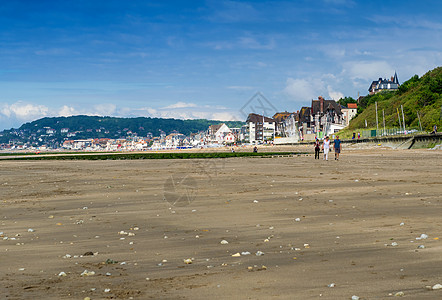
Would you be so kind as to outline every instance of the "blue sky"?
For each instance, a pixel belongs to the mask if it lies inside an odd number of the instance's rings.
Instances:
[[[328,99],[338,100],[341,96],[365,95],[372,79],[391,77],[396,70],[401,83],[415,74],[421,75],[442,64],[442,4],[438,1],[361,1],[339,0],[295,1],[166,1],[133,0],[129,1],[72,1],[18,0],[0,2],[0,129],[10,128],[46,116],[66,116],[79,114],[121,116],[138,116],[218,119],[222,120],[245,119],[238,111],[258,90],[279,110],[296,111],[321,95]]]

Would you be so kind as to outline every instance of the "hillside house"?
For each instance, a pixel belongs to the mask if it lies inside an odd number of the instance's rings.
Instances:
[[[400,85],[398,79],[396,71],[394,75],[395,76],[392,76],[390,80],[380,78],[376,81],[373,81],[368,90],[370,95],[372,95],[382,91],[393,91],[398,90],[398,89]]]

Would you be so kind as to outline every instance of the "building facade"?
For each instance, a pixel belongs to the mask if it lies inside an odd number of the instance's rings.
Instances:
[[[344,125],[347,126],[349,125],[350,120],[356,116],[357,112],[357,104],[355,103],[348,103],[347,107],[345,107],[341,108],[342,114],[343,112]]]
[[[373,81],[368,90],[370,95],[372,95],[382,91],[391,91],[398,90],[398,89],[400,85],[398,79],[396,71],[394,75],[395,76],[392,76],[390,80],[380,78],[376,81]]]
[[[269,118],[262,115],[251,113],[246,120],[247,132],[245,140],[251,143],[262,142],[273,140],[275,136],[276,122],[273,118]]]

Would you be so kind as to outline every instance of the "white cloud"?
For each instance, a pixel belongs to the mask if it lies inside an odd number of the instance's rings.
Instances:
[[[314,84],[314,81],[307,79],[298,79],[288,78],[286,82],[286,86],[284,91],[288,96],[296,101],[304,101],[313,99],[319,95],[320,91],[317,85]]]
[[[58,115],[61,116],[62,116],[66,117],[78,114],[74,108],[66,105],[65,105],[59,110]]]
[[[326,45],[322,45],[317,48],[325,54],[323,55],[326,55],[334,59],[342,59],[346,57],[346,52],[345,47],[339,44],[328,44]]]
[[[385,61],[351,61],[344,63],[344,68],[343,73],[349,76],[353,80],[361,79],[366,81],[375,80],[381,77],[389,77],[394,74],[394,68],[390,66],[390,64]]]
[[[118,107],[114,104],[110,103],[97,104],[86,107],[77,108],[67,105],[57,108],[50,108],[46,106],[27,103],[21,101],[11,104],[0,104],[0,126],[3,128],[18,127],[25,122],[33,121],[40,118],[49,116],[53,117],[79,115],[106,116],[131,117],[140,117],[138,116],[165,118],[192,119],[205,119],[229,121],[232,120],[242,120],[243,118],[237,117],[238,113],[221,105],[212,106],[208,105],[201,106],[191,103],[180,102],[161,108],[144,107],[140,108]]]
[[[284,92],[290,100],[298,102],[298,105],[310,105],[311,99],[316,99],[320,96],[330,99],[338,100],[346,96],[344,94],[341,90],[341,76],[336,76],[331,73],[324,73],[322,74],[311,74],[302,78],[288,78],[284,90]]]
[[[207,105],[201,106],[191,105],[193,106],[179,105],[171,105],[166,107],[160,108],[156,108],[146,107],[139,109],[128,109],[132,112],[122,115],[120,109],[119,111],[121,116],[129,116],[142,115],[148,117],[168,118],[187,119],[201,119],[220,120],[224,121],[237,120],[243,119],[236,116],[238,112],[227,108],[220,105],[213,106]],[[175,106],[175,109],[170,107]]]
[[[334,91],[332,87],[330,85],[326,88],[328,89],[328,93],[330,98],[336,101],[342,98],[344,98],[344,94],[338,91]]]
[[[49,111],[49,108],[43,105],[35,105],[27,103],[21,101],[16,102],[10,105],[5,104],[1,107],[0,112],[4,117],[9,118],[14,118],[23,121],[28,121],[34,119],[43,117],[48,115]]]
[[[106,116],[110,116],[115,114],[116,112],[116,108],[117,108],[115,104],[97,104],[99,105],[94,105],[92,115]]]
[[[377,24],[383,24],[381,25],[390,24],[394,24],[398,26],[413,28],[420,28],[438,31],[442,30],[442,22],[434,22],[420,16],[416,16],[404,15],[400,16],[394,15],[395,16],[385,15],[372,15],[366,18]]]
[[[179,102],[176,103],[165,107],[163,108],[166,109],[171,109],[182,108],[197,107],[197,105],[193,103]]]

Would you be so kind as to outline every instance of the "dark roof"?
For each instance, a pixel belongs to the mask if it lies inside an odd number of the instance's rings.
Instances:
[[[337,114],[341,114],[341,108],[339,104],[334,100],[322,100],[324,101],[323,106],[323,112],[325,112],[327,110],[335,110]],[[321,113],[320,110],[320,100],[312,100],[312,114],[315,115],[319,113]]]
[[[249,122],[256,123],[262,123],[264,117],[264,121],[270,123],[275,122],[275,119],[270,118],[260,115],[254,113],[250,113],[247,118],[246,123],[251,123]]]
[[[221,127],[223,124],[222,122],[222,124],[218,124],[212,125],[209,126],[209,130],[213,131],[212,132],[212,133],[216,133]]]
[[[274,118],[277,122],[281,122],[283,121],[292,114],[286,111],[284,112],[278,112],[273,115],[273,120]]]
[[[399,85],[398,76],[397,78],[397,73],[395,72],[393,80],[393,83],[395,83]]]
[[[299,121],[301,122],[305,122],[310,120],[311,110],[311,108],[309,107],[302,107],[299,113]]]
[[[397,74],[395,71],[394,77],[393,75],[392,80],[390,80],[379,78],[377,81],[373,81],[370,86],[368,90],[370,92],[378,83],[382,84],[386,84],[391,83],[398,84],[399,86],[398,76],[397,78]]]

